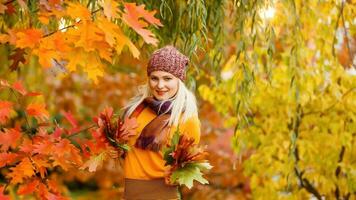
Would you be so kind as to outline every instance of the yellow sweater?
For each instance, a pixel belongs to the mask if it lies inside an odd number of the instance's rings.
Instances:
[[[143,129],[150,121],[156,117],[156,114],[148,106],[138,115],[137,120],[138,124],[137,133],[139,133],[128,142],[131,147],[125,158],[124,164],[125,178],[143,180],[148,180],[157,178],[161,178],[165,176],[165,171],[166,167],[164,166],[165,162],[163,158],[162,152],[156,152],[148,150],[139,149],[134,147],[136,140]],[[180,124],[179,128],[181,133],[187,134],[190,137],[194,139],[196,143],[199,143],[200,137],[200,122],[198,117],[193,117]],[[176,130],[176,126],[170,129],[170,138]]]

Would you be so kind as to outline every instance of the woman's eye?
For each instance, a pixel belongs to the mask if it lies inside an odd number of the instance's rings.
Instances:
[[[166,81],[168,81],[172,79],[173,78],[168,77],[163,79]]]
[[[156,77],[151,77],[151,80],[156,81],[159,79]]]

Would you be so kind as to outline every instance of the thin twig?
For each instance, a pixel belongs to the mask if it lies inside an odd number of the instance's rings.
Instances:
[[[43,38],[50,36],[59,31],[65,30],[69,28],[75,27],[76,25],[77,24],[81,22],[83,20],[80,20],[74,24],[64,27],[55,31],[49,33],[43,36]],[[103,9],[104,8],[100,8],[96,10],[92,12],[91,11],[91,15],[92,15]]]
[[[340,101],[336,101],[324,110],[320,111],[312,111],[305,113],[304,112],[304,116],[314,114],[325,113],[332,109],[333,107],[337,105]],[[356,90],[356,87],[352,87],[354,88],[351,88],[342,95],[341,99],[343,99],[354,90]]]
[[[7,5],[15,1],[16,0],[10,0],[6,2],[5,1],[4,5]]]
[[[334,30],[335,30],[335,32],[332,44],[332,55],[335,56],[335,46],[334,46],[336,42],[336,35],[338,27],[339,21],[342,15],[344,7],[344,1],[342,1],[341,7],[339,12],[337,18]]]
[[[22,105],[14,90],[11,88],[10,89],[10,90],[15,97],[16,100],[21,107],[22,107]],[[29,129],[30,131],[31,127],[28,120],[26,112],[24,112],[24,115],[26,123],[28,127],[28,131]]]
[[[60,31],[76,26],[74,25],[70,25],[68,26],[67,26],[52,32],[47,34],[42,37],[44,38],[50,36],[59,31]],[[79,20],[78,24],[80,22]]]
[[[92,124],[91,126],[85,128],[71,134],[71,135],[64,137],[66,138],[70,138],[79,134],[82,132],[83,132],[92,128],[96,126],[96,124]]]

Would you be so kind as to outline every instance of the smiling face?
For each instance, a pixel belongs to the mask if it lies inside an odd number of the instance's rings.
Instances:
[[[177,93],[178,89],[179,79],[173,75],[167,72],[161,71],[154,71],[152,72],[151,72],[148,78],[149,78],[149,85],[151,92],[156,99],[162,101],[162,100],[166,100],[172,97]]]

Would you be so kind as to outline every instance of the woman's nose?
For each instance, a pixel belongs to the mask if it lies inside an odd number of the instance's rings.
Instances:
[[[159,80],[157,86],[159,88],[163,88],[164,86],[164,85],[163,81]]]

